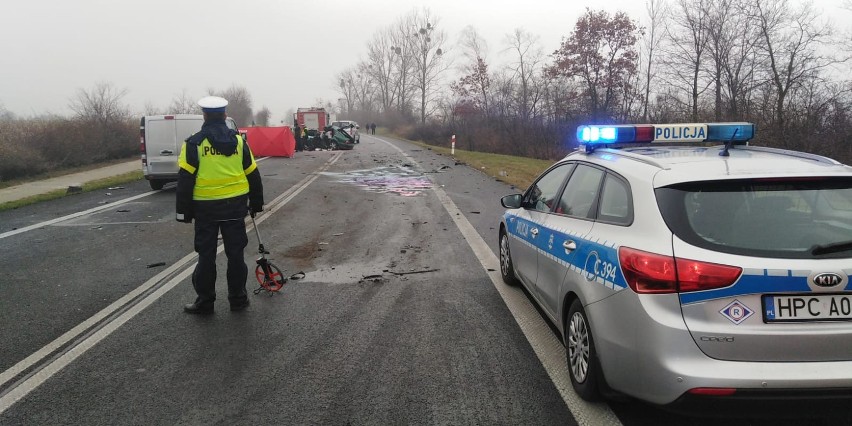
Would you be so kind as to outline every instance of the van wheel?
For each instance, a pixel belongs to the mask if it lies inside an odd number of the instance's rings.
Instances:
[[[152,190],[160,190],[164,187],[165,183],[164,181],[160,180],[149,180],[149,183]]]
[[[602,372],[599,364],[590,326],[586,315],[579,299],[575,299],[571,304],[568,314],[568,321],[565,327],[565,334],[564,338],[566,349],[566,354],[572,386],[577,394],[584,400],[593,402],[601,400],[599,382],[602,378]]]

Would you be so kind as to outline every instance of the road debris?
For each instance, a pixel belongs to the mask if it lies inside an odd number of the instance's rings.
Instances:
[[[147,265],[147,268],[159,267],[160,266],[164,266],[167,264],[164,262],[155,262],[157,263],[152,263]]]
[[[427,273],[440,271],[440,269],[427,269],[425,270],[414,270],[406,272],[400,272],[388,271],[392,274],[399,276],[415,274]]]

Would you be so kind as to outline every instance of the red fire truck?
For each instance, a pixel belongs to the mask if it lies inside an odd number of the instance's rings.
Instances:
[[[300,128],[309,130],[322,131],[322,129],[330,124],[330,115],[324,108],[314,107],[309,108],[298,108],[295,115],[295,119]]]

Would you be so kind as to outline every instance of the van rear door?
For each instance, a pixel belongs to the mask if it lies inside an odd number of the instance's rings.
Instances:
[[[165,177],[168,175],[177,173],[177,165],[176,160],[178,153],[175,134],[176,121],[173,116],[148,116],[145,121],[145,143],[147,162],[146,176],[160,176]]]
[[[144,132],[147,167],[144,174],[150,179],[158,179],[173,180],[177,178],[178,170],[178,159],[184,140],[200,130],[203,120],[201,115],[172,115],[150,116],[145,118]]]

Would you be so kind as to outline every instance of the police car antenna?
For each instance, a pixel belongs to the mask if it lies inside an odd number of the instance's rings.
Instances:
[[[724,149],[719,153],[720,156],[727,157],[730,155],[729,152],[730,147],[733,145],[733,142],[739,130],[738,126],[734,131],[733,135],[725,145]]]

